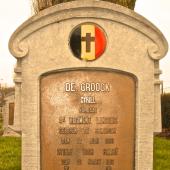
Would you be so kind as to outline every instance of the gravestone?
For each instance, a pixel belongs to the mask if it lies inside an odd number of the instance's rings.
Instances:
[[[159,76],[161,72],[159,68],[159,60],[165,56],[168,48],[167,41],[159,30],[146,19],[134,12],[118,5],[100,1],[76,1],[58,5],[45,10],[34,16],[20,26],[12,36],[9,43],[10,50],[13,56],[17,58],[17,64],[15,71],[16,97],[15,110],[22,118],[18,125],[22,132],[22,170],[76,170],[80,169],[85,170],[152,170],[153,164],[153,133],[161,131],[160,96],[160,83]]]
[[[13,128],[14,122],[14,102],[15,100],[14,95],[14,91],[11,92],[5,95],[3,101],[4,101],[3,104],[3,127],[4,129]]]
[[[15,124],[14,123],[14,103],[9,103],[9,120],[8,124],[11,125]]]

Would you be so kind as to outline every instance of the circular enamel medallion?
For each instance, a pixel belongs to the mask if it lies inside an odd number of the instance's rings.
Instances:
[[[75,28],[72,33],[70,39],[70,45],[72,52],[74,55],[76,57],[82,60],[90,61],[95,60],[101,56],[104,52],[106,47],[106,36],[104,32],[98,25],[91,23],[84,23]]]

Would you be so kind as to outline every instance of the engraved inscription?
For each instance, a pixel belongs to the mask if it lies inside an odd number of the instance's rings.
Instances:
[[[135,82],[133,78],[128,75],[123,74],[110,71],[90,70],[78,70],[76,71],[60,72],[48,75],[41,78],[41,169],[46,170],[115,170],[124,169],[129,170],[133,170],[134,160],[134,145],[135,95]]]
[[[73,150],[71,149],[57,149],[57,155],[59,155],[62,156],[60,155],[65,156],[72,155]]]
[[[70,117],[69,119],[69,123],[72,124],[91,124],[91,117],[79,116],[77,117]]]

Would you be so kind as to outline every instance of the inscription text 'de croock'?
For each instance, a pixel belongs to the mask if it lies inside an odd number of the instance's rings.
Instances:
[[[130,76],[123,74],[108,71],[78,70],[76,71],[60,72],[42,77],[41,82],[41,166],[42,170],[121,170],[132,170],[134,163],[134,142],[135,93],[135,82]]]

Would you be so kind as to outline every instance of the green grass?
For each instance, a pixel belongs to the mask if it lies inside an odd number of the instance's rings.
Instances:
[[[170,170],[170,140],[164,139],[166,138],[155,137],[154,144],[154,170]]]
[[[21,170],[21,140],[20,138],[12,137],[0,137],[0,170]],[[154,147],[154,170],[170,170],[170,140],[165,139],[163,138],[157,137],[155,138]]]
[[[0,137],[0,170],[20,170],[21,168],[21,138],[13,137]]]

